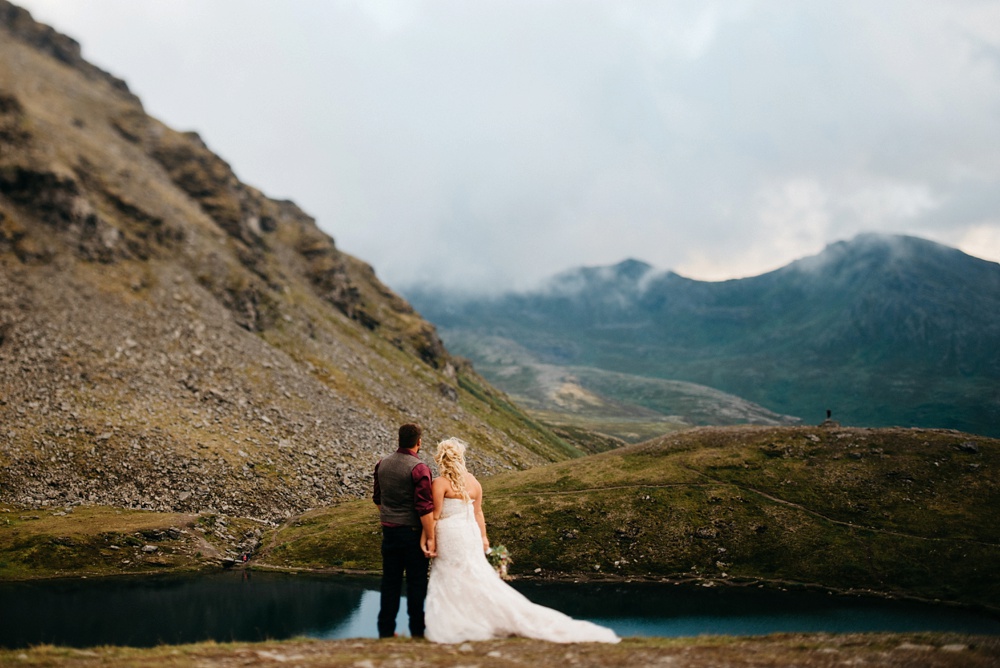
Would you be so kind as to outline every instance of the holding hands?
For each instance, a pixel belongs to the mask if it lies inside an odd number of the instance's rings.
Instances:
[[[429,533],[426,529],[422,532],[420,543],[421,548],[425,557],[432,558],[437,556],[436,549],[436,542],[433,528]]]

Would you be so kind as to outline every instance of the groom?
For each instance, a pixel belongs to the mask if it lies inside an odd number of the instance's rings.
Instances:
[[[414,638],[422,638],[424,634],[424,601],[427,589],[429,556],[434,554],[433,505],[431,486],[431,470],[417,456],[421,443],[422,428],[418,425],[409,423],[399,427],[398,440],[399,446],[396,452],[381,459],[375,466],[373,501],[378,506],[383,536],[381,548],[383,573],[381,583],[381,606],[378,618],[379,638],[393,637],[399,608],[404,571],[407,583],[407,604],[410,634]],[[422,532],[426,536],[427,556],[421,547]]]

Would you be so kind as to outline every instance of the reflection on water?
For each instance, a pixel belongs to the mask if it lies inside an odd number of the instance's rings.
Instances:
[[[48,643],[82,647],[106,644],[141,646],[184,643],[210,639],[221,641],[279,639],[300,635],[312,635],[347,621],[356,611],[369,582],[341,579],[278,576],[247,571],[195,576],[90,579],[4,584],[0,587],[0,606],[4,619],[0,627],[0,645],[9,647]]]
[[[211,639],[219,641],[278,639],[299,636],[326,638],[375,637],[379,602],[377,578],[297,575],[238,571],[205,575],[156,577],[89,579],[0,584],[0,647],[21,647],[43,643],[81,647],[107,644],[141,646],[182,643]],[[948,631],[1000,635],[1000,619],[985,614],[940,606],[808,592],[783,592],[753,588],[707,587],[654,583],[584,584],[517,582],[516,587],[534,601],[610,627],[623,636],[684,636],[706,634],[751,635],[787,631],[855,632],[860,631]],[[404,599],[396,627],[403,636],[407,628]]]

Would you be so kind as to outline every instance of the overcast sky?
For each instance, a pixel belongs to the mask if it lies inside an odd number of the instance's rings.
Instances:
[[[521,288],[571,266],[611,264],[631,256],[694,278],[712,280],[760,274],[864,231],[911,234],[953,245],[985,259],[1000,261],[1000,0],[767,0],[755,1],[418,0],[20,0],[36,17],[81,41],[85,57],[128,82],[151,114],[180,130],[195,130],[248,182],[272,197],[294,199],[346,251],[371,263],[383,279],[398,290],[420,281],[463,288]]]

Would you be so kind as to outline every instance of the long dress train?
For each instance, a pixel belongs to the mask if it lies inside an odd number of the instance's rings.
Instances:
[[[556,610],[535,604],[500,578],[483,553],[481,535],[474,515],[472,501],[445,498],[441,517],[436,525],[437,556],[432,563],[425,606],[426,638],[436,643],[454,643],[511,636],[520,636],[562,643],[583,642],[616,643],[620,640],[612,630],[587,621],[574,619]]]

